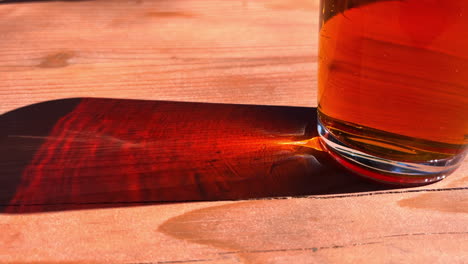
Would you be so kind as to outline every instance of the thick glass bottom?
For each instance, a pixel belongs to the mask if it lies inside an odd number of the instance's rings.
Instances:
[[[367,178],[381,182],[393,184],[406,185],[421,185],[430,183],[441,180],[451,173],[459,166],[464,157],[464,153],[448,158],[427,160],[425,161],[400,161],[388,159],[369,154],[359,150],[357,150],[342,142],[323,126],[319,117],[318,122],[318,132],[325,149],[341,164],[348,169]]]

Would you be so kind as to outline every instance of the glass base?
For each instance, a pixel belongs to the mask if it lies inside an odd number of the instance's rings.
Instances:
[[[318,132],[324,147],[328,153],[334,157],[338,162],[351,171],[370,179],[385,183],[404,185],[422,185],[438,181],[444,178],[460,166],[461,162],[464,158],[464,154],[445,159],[439,159],[420,162],[404,162],[391,160],[379,157],[354,149],[340,141],[329,132],[318,119]]]

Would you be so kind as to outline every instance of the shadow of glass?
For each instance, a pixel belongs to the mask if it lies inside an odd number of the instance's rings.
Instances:
[[[5,213],[24,213],[151,204],[166,202],[226,200],[346,193],[379,190],[387,187],[368,182],[344,170],[326,153],[321,150],[317,140],[315,108],[152,101],[80,98],[45,102],[18,109],[0,116],[0,197],[1,211]]]

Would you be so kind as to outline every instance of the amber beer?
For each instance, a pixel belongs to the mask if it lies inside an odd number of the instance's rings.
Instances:
[[[406,184],[420,184],[440,180],[459,166],[467,149],[468,131],[468,0],[462,0],[372,0],[322,0],[320,24],[318,109],[319,131],[327,149],[345,166],[365,176],[382,181]]]

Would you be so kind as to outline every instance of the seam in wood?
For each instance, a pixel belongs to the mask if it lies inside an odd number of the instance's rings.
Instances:
[[[428,189],[407,190],[395,191],[383,191],[366,193],[348,194],[339,195],[321,196],[298,196],[276,197],[260,198],[256,199],[238,200],[216,200],[216,202],[222,201],[227,202],[234,202],[264,200],[283,200],[296,198],[297,199],[305,198],[306,199],[334,199],[355,197],[372,196],[376,195],[397,194],[409,193],[430,192],[458,191],[468,190],[468,187],[454,187],[452,188]],[[97,205],[104,204],[102,205],[113,204],[117,205],[120,204],[162,204],[175,203],[198,202],[208,202],[210,201],[196,200],[166,201],[149,200],[143,201],[130,201],[108,202],[94,202],[72,203],[41,203],[33,204],[35,203],[27,204],[8,204],[2,203],[0,206],[11,206],[15,207],[28,206],[49,206],[72,205]]]

